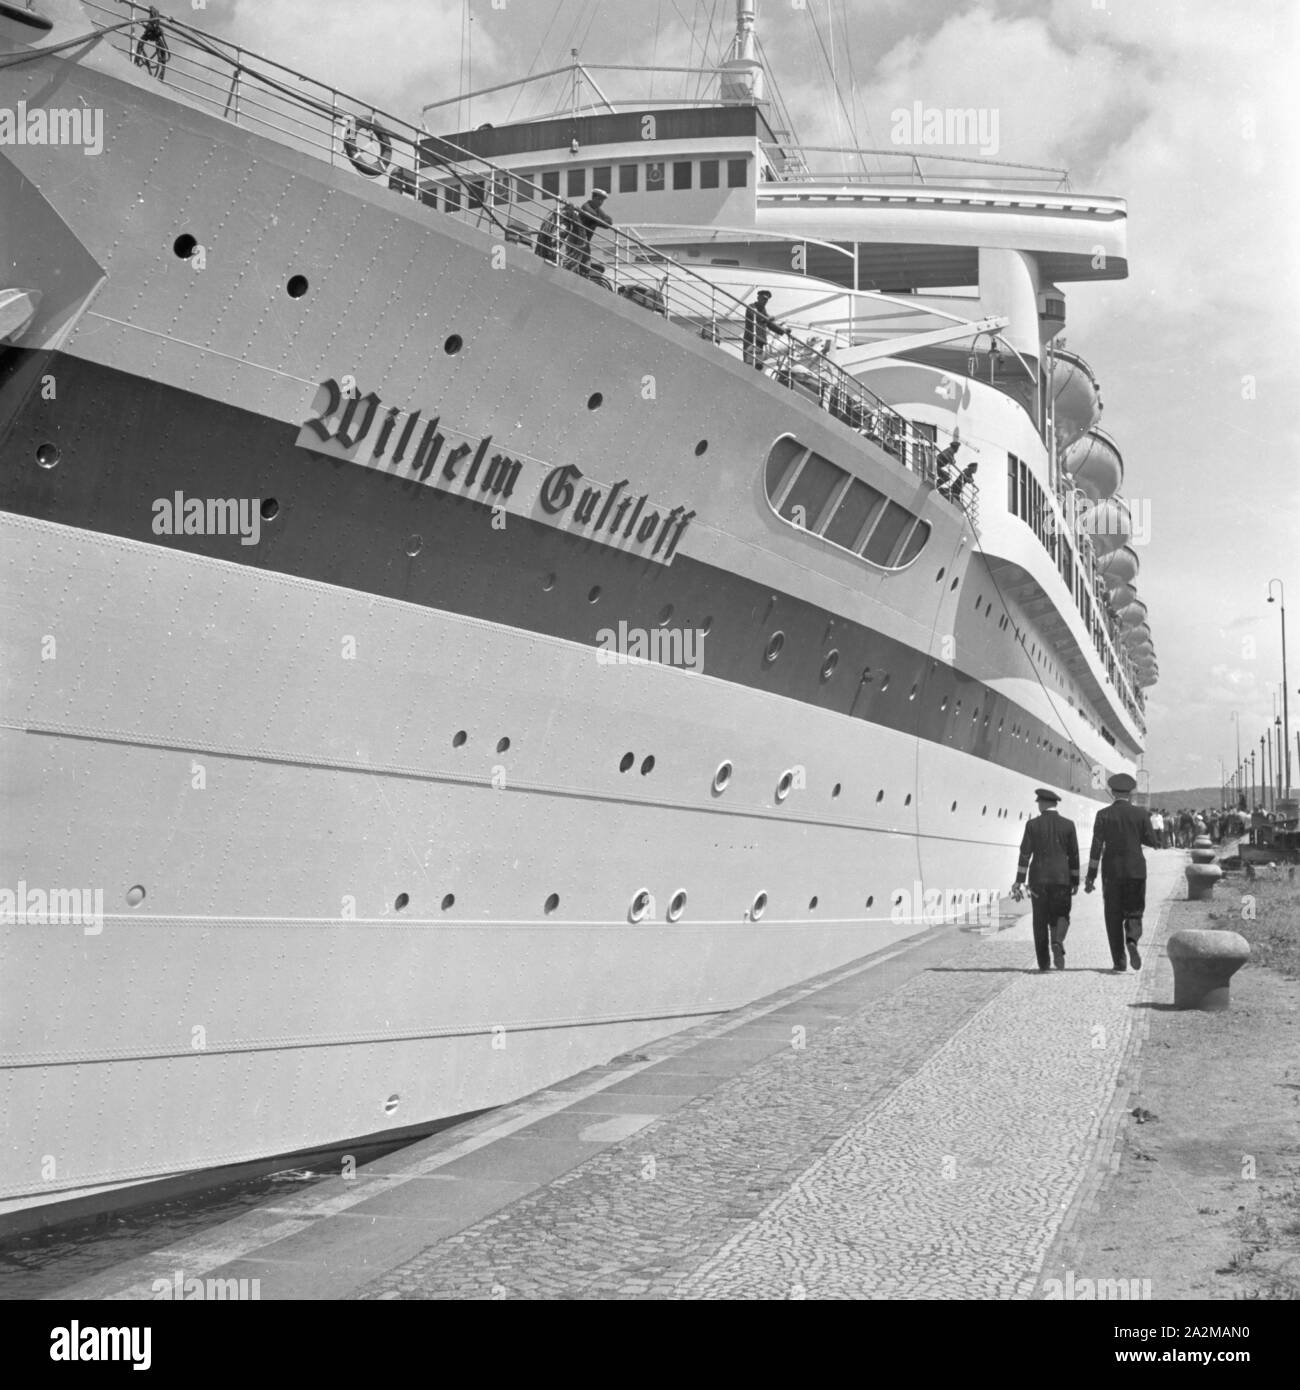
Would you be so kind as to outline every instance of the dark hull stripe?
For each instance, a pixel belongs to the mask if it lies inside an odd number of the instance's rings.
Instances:
[[[709,628],[703,651],[707,674],[943,744],[1049,784],[1093,796],[1091,770],[1050,726],[968,675],[863,625],[680,552],[668,568],[511,514],[505,530],[493,530],[491,508],[404,479],[313,454],[296,447],[297,427],[76,358],[11,351],[0,356],[0,510],[275,571],[595,646],[601,628],[656,628],[667,604],[674,628]],[[180,492],[192,498],[275,498],[280,508],[255,545],[243,546],[237,536],[155,535],[154,502]],[[61,451],[57,467],[38,467],[37,450],[52,443]],[[57,381],[57,401],[43,401],[38,382],[44,373]],[[764,659],[770,637],[780,629],[786,641],[776,661]],[[830,650],[840,653],[832,676],[822,679]],[[411,535],[423,539],[418,556],[405,553]]]

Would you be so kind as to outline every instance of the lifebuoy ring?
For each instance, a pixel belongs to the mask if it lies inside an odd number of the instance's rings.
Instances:
[[[356,121],[344,136],[343,144],[345,153],[355,170],[368,177],[376,177],[386,172],[391,158],[392,144],[389,134],[381,125],[368,121]],[[370,131],[378,145],[378,159],[373,162],[362,155],[358,149],[357,136],[363,131]]]

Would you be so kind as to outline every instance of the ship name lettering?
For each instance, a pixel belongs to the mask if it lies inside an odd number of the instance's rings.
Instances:
[[[499,450],[492,453],[492,435],[450,443],[448,437],[459,432],[444,426],[438,413],[422,421],[423,410],[405,411],[397,407],[385,407],[378,393],[343,387],[331,377],[318,386],[311,417],[301,424],[296,444],[312,452],[405,477],[440,490],[489,494],[497,507],[514,498],[514,510],[540,519],[528,498],[515,498],[525,462]],[[536,509],[565,529],[583,528],[607,546],[638,548],[644,556],[668,565],[696,512],[679,505],[667,510],[653,503],[648,493],[632,494],[628,478],[606,486],[587,479],[576,465],[562,464],[549,468],[535,489]]]

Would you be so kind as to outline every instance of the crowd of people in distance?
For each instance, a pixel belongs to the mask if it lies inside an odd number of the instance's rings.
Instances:
[[[1234,810],[1192,809],[1183,808],[1173,811],[1162,808],[1152,808],[1150,815],[1153,830],[1162,848],[1190,848],[1198,836],[1207,834],[1215,845],[1245,835],[1251,827],[1251,818],[1244,812]],[[1256,816],[1266,816],[1262,810],[1256,810]],[[1271,814],[1265,818],[1272,821]]]

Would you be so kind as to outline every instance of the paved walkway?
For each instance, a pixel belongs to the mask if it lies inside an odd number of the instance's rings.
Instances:
[[[1089,1174],[1108,1157],[1118,1081],[1132,1042],[1143,973],[1112,976],[1098,893],[1077,898],[1065,972],[1036,973],[1028,916],[993,936],[942,928],[924,940],[645,1049],[370,1165],[349,1182],[338,1180],[230,1223],[182,1249],[161,1251],[61,1293],[61,1297],[146,1297],[157,1277],[260,1278],[261,1297],[464,1298],[1028,1298],[1046,1254]],[[1146,943],[1151,942],[1186,858],[1173,850],[1151,856]]]

